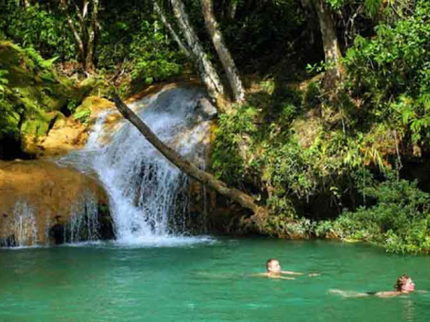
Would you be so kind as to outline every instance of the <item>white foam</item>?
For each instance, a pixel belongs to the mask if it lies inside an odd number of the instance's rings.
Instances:
[[[210,236],[165,236],[151,237],[145,236],[140,239],[138,238],[133,238],[129,240],[100,241],[90,241],[70,243],[62,244],[61,247],[69,247],[84,248],[88,247],[93,248],[104,248],[125,249],[148,248],[164,248],[187,247],[191,247],[204,244],[209,245],[215,244],[217,240]]]

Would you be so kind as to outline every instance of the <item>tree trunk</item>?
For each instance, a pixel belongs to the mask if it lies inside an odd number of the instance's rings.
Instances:
[[[203,49],[197,36],[189,21],[189,19],[181,0],[170,0],[172,5],[174,14],[178,21],[181,30],[189,48],[190,48],[194,61],[199,71],[202,81],[206,86],[210,96],[218,103],[223,97],[225,92],[221,81],[213,65],[210,61]]]
[[[213,175],[201,170],[193,164],[188,161],[171,148],[164,144],[136,114],[128,108],[126,104],[120,99],[116,91],[113,96],[115,104],[120,113],[136,127],[150,143],[174,165],[183,172],[192,178],[198,181],[205,186],[207,186],[214,190],[220,194],[229,198],[243,207],[250,210],[254,213],[254,220],[258,222],[268,214],[267,209],[256,204],[253,198],[237,189],[228,187],[225,183],[217,179]]]
[[[84,70],[86,70],[85,55],[85,47],[81,37],[76,29],[68,11],[68,3],[64,0],[60,0],[60,6],[64,13],[65,13],[67,22],[70,29],[73,35],[74,40],[78,48],[78,60],[82,63]]]
[[[323,43],[325,58],[325,63],[332,66],[326,73],[323,84],[326,89],[333,89],[341,78],[342,74],[341,53],[331,12],[327,7],[324,0],[313,0],[314,6],[317,12]]]
[[[98,10],[99,0],[92,0],[93,7],[92,8],[91,20],[88,32],[87,49],[85,61],[86,59],[86,72],[90,72],[94,71],[94,60],[95,44],[95,40],[96,34],[98,27]],[[86,13],[85,12],[86,10],[84,5],[83,17],[85,18]]]
[[[228,79],[233,95],[235,102],[242,102],[245,98],[245,92],[234,61],[225,43],[217,22],[214,15],[213,8],[213,4],[212,0],[202,0],[202,9],[206,27],[210,35],[211,39]]]
[[[234,20],[236,15],[238,2],[240,0],[230,0],[229,4],[227,8],[227,18],[230,20]]]
[[[174,40],[175,40],[179,47],[187,57],[191,58],[191,53],[189,50],[183,43],[171,25],[168,21],[164,12],[162,8],[156,0],[153,1],[154,5],[154,8],[161,20],[164,25],[169,31]]]
[[[81,12],[79,6],[74,2],[75,11],[78,19],[79,27],[80,27],[79,30],[81,35],[84,35],[85,33],[86,28],[85,27],[85,18]],[[83,12],[85,13],[85,8],[87,8],[88,4],[88,2],[86,1],[84,1],[84,8]]]
[[[23,3],[22,1],[24,9],[28,9],[29,5],[29,0],[23,0]]]
[[[99,0],[84,0],[82,3],[82,10],[77,4],[73,2],[76,16],[79,24],[79,30],[77,30],[73,21],[69,13],[69,3],[65,0],[60,0],[60,6],[66,16],[67,22],[69,27],[72,32],[74,40],[78,48],[78,61],[80,61],[84,70],[87,74],[93,72],[95,69],[94,64],[95,46],[95,42],[97,31],[99,28],[98,20]],[[90,18],[88,19],[90,3],[92,4]]]

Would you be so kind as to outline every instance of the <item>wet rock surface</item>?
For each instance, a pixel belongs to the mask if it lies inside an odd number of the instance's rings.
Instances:
[[[110,215],[106,193],[93,176],[83,174],[71,168],[58,166],[54,163],[49,161],[12,161],[8,162],[0,161],[0,246],[21,246],[57,244],[87,240],[109,239],[114,237],[112,222]]]

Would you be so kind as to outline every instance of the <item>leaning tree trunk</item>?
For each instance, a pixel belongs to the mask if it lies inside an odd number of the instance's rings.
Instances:
[[[172,5],[174,14],[178,21],[182,33],[192,54],[194,61],[198,68],[201,79],[206,86],[210,96],[217,102],[223,98],[225,92],[221,81],[213,65],[204,51],[196,34],[189,21],[189,19],[181,0],[170,0]]]
[[[113,97],[116,106],[120,113],[136,127],[151,144],[173,164],[183,172],[194,179],[214,190],[220,194],[229,198],[243,207],[250,210],[254,213],[253,220],[258,223],[267,216],[268,212],[266,208],[258,206],[252,197],[237,189],[228,187],[225,183],[217,179],[211,174],[201,170],[193,164],[188,161],[171,148],[164,144],[138,116],[131,110],[127,106],[119,97],[116,90]]]
[[[158,0],[153,0],[154,8],[165,27],[167,28],[171,35],[178,45],[179,47],[182,51],[187,57],[191,58],[191,53],[181,40],[176,32],[171,25],[167,19],[165,14],[162,8],[158,2]]]
[[[326,89],[333,89],[341,78],[342,74],[341,53],[332,16],[330,11],[327,7],[324,0],[313,0],[314,5],[317,12],[323,43],[326,64],[331,65],[325,74],[323,84]]]
[[[242,82],[240,78],[234,61],[224,41],[213,11],[213,4],[212,0],[202,0],[202,9],[206,27],[210,35],[213,44],[224,69],[232,91],[235,102],[242,102],[245,98],[245,93]]]

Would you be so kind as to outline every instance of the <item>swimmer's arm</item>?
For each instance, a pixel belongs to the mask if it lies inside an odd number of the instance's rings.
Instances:
[[[290,275],[294,275],[299,276],[304,274],[300,272],[286,271],[281,271],[281,274]]]
[[[295,278],[293,277],[277,276],[267,276],[270,278],[280,279],[289,280],[295,280]]]
[[[290,277],[286,277],[279,275],[271,275],[267,273],[256,273],[258,274],[253,274],[250,276],[257,277],[265,277],[269,278],[280,279],[293,280],[296,278]]]
[[[370,296],[370,294],[362,292],[349,291],[345,291],[336,289],[333,289],[329,290],[329,292],[330,294],[337,295],[347,298],[354,298],[365,297]]]
[[[386,298],[393,297],[404,294],[402,292],[390,291],[386,291],[382,292],[378,292],[374,295],[381,298]]]

